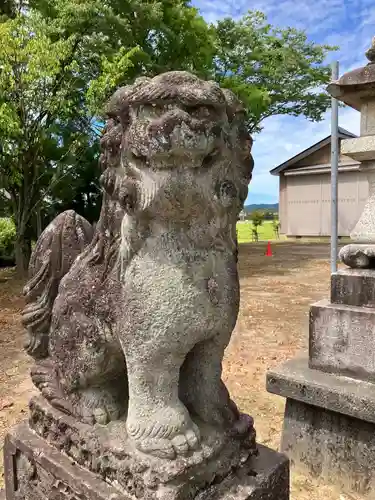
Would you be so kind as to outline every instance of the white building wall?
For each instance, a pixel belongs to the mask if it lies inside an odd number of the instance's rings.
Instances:
[[[285,175],[283,194],[280,204],[281,232],[290,236],[329,236],[331,225],[331,197],[330,174],[326,173],[295,175]],[[340,172],[338,178],[338,228],[339,236],[348,236],[355,225],[362,211],[368,195],[368,184],[365,172],[357,171]]]

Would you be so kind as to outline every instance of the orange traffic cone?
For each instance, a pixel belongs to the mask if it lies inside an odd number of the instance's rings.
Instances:
[[[270,241],[268,241],[266,253],[265,255],[271,257],[269,256],[273,256],[272,249],[271,250],[271,245]]]

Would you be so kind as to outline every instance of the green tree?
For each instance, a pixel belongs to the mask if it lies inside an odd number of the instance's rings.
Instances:
[[[1,185],[10,202],[17,230],[15,251],[18,271],[22,272],[26,269],[31,246],[30,224],[33,212],[38,209],[46,194],[46,187],[59,176],[60,169],[59,160],[70,152],[79,136],[79,116],[74,117],[73,107],[79,106],[79,90],[76,83],[68,85],[74,70],[75,39],[71,37],[54,40],[49,36],[49,27],[38,13],[32,12],[26,15],[22,13],[0,24],[0,44],[2,48],[0,56],[0,133],[2,140],[0,147],[0,163]],[[62,138],[61,133],[75,118],[76,126],[67,143]]]
[[[43,17],[53,29],[55,37],[61,37],[61,33],[78,36],[81,46],[85,45],[80,71],[84,68],[89,69],[90,79],[86,95],[92,112],[101,111],[101,106],[116,87],[126,83],[141,75],[151,76],[170,70],[190,70],[202,76],[207,76],[211,67],[215,46],[215,29],[209,27],[195,8],[191,7],[189,0],[109,0],[105,2],[98,0],[32,0],[31,5],[41,13]]]
[[[65,194],[56,192],[74,178],[76,191],[87,179],[87,154],[95,155],[95,142],[98,133],[97,118],[108,95],[116,86],[124,84],[141,74],[153,75],[158,72],[178,68],[193,70],[203,75],[212,59],[213,33],[187,1],[111,0],[30,0],[27,10],[21,9],[11,18],[2,18],[0,25],[0,132],[2,139],[0,146],[0,182],[4,200],[8,200],[17,228],[15,247],[17,269],[21,274],[26,270],[30,253],[34,213],[54,204],[48,202],[52,194],[60,201],[62,206],[69,205]],[[85,152],[88,148],[94,148],[90,153]]]
[[[64,179],[59,183],[52,187],[50,197],[50,203],[45,203],[42,222],[43,227],[59,213],[71,208],[84,217],[91,223],[96,222],[99,217],[101,206],[101,189],[99,183],[99,178],[101,173],[101,169],[99,163],[99,141],[94,141],[93,144],[87,144],[80,156],[79,169],[75,164],[66,169]]]
[[[2,0],[2,2],[0,5],[0,21],[5,19],[14,17],[16,14],[17,9],[17,5],[15,1],[11,0]]]
[[[252,230],[256,236],[256,240],[258,240],[258,232],[259,228],[263,223],[264,219],[264,215],[263,212],[259,211],[254,211],[251,215],[252,226]]]
[[[275,215],[272,222],[273,230],[276,237],[277,238],[279,238],[280,223],[277,216]]]
[[[245,103],[247,110],[249,131],[254,132],[260,131],[262,121],[267,117],[278,115],[304,116],[312,121],[319,121],[330,105],[330,96],[322,89],[330,80],[330,67],[324,63],[327,53],[337,47],[315,44],[308,41],[305,33],[293,28],[279,29],[268,24],[264,14],[256,11],[250,12],[238,21],[230,18],[226,18],[218,22],[216,30],[217,40],[217,51],[215,59],[214,77],[220,84],[233,90]]]
[[[250,13],[239,21],[225,19],[216,26],[208,26],[188,0],[44,0],[6,0],[0,11],[0,147],[0,202],[3,213],[11,213],[16,223],[16,258],[18,271],[23,272],[27,266],[32,238],[40,232],[41,227],[56,210],[74,207],[93,221],[101,197],[97,191],[98,169],[94,166],[97,156],[98,119],[101,115],[104,102],[115,87],[128,83],[141,74],[151,76],[167,70],[186,69],[204,77],[214,78],[221,84],[234,90],[246,104],[249,128],[252,132],[260,130],[263,118],[277,114],[303,115],[313,120],[319,120],[331,101],[325,93],[316,91],[316,87],[325,84],[329,78],[329,69],[322,64],[329,47],[310,44],[303,33],[293,29],[281,30],[271,27],[261,13]]]

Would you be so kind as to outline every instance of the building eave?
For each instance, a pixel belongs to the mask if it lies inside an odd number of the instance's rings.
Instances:
[[[331,135],[330,135],[312,146],[299,153],[285,162],[274,168],[270,171],[271,175],[279,175],[289,169],[298,162],[306,158],[316,152],[327,146],[331,143]],[[356,138],[356,135],[340,127],[339,126],[339,131],[338,138],[341,139]]]
[[[317,165],[309,167],[308,168],[304,167],[293,169],[285,172],[284,175],[288,177],[290,176],[311,175],[316,175],[330,173],[331,171],[331,164],[320,164],[322,165]],[[351,164],[344,163],[340,163],[337,170],[341,173],[346,172],[356,172],[360,170],[360,163],[349,163]]]

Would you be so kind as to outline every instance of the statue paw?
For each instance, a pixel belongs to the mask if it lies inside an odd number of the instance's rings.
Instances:
[[[192,399],[191,397],[187,407],[202,420],[208,424],[225,429],[229,429],[235,426],[240,417],[240,413],[235,403],[229,398],[227,394],[220,391],[220,394],[205,394],[205,397],[202,397],[202,394],[197,394]]]
[[[247,436],[254,433],[254,422],[253,418],[249,415],[242,413],[240,413],[238,418],[232,427],[228,430],[228,434],[234,437],[242,437]]]
[[[150,455],[160,458],[173,459],[179,456],[186,456],[191,451],[199,448],[200,440],[199,431],[197,426],[194,423],[194,428],[188,429],[183,433],[177,435],[170,439],[153,439],[149,438],[135,443],[138,450]]]
[[[198,426],[192,421],[186,409],[183,410],[168,408],[168,410],[154,413],[152,417],[144,421],[128,417],[127,428],[129,437],[133,440],[137,449],[142,452],[161,458],[173,459],[177,456],[182,456],[187,455],[190,451],[198,449],[200,444],[200,434]]]
[[[120,412],[118,408],[105,405],[94,408],[84,408],[82,411],[82,418],[83,422],[87,423],[92,425],[97,424],[105,425],[111,421],[120,419]]]
[[[119,420],[124,411],[124,409],[114,397],[111,393],[103,389],[90,388],[82,392],[79,403],[80,407],[81,418],[83,422],[91,425],[98,424],[105,425],[109,423],[110,421]]]
[[[206,415],[206,421],[215,425],[226,428],[234,426],[240,417],[240,413],[235,403],[230,399],[225,399],[220,402],[208,405],[205,411]]]

